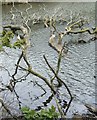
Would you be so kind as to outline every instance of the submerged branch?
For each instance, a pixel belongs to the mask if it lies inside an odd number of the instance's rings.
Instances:
[[[54,93],[55,94],[56,93],[54,89],[49,82],[48,79],[36,72],[31,69],[27,69],[23,67],[19,66],[21,69],[30,73],[43,80],[49,87]]]
[[[68,105],[67,106],[67,110],[66,108],[65,114],[66,114],[68,110],[73,99],[72,95],[68,87],[65,82],[64,83],[62,79],[61,81],[61,77],[60,79],[54,70],[48,62],[45,56],[44,57],[44,58],[48,66],[54,74],[57,79],[65,86],[70,96],[70,100]]]
[[[11,117],[15,120],[17,120],[17,117],[13,116],[11,112],[8,108],[6,104],[4,103],[2,99],[0,99],[0,103],[1,103],[3,107]]]

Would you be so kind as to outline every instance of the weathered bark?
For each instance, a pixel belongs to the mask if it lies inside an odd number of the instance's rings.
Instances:
[[[58,52],[61,52],[62,48],[62,44],[57,44],[56,39],[55,41],[55,36],[56,35],[52,34],[49,40],[49,45]]]
[[[63,35],[62,37],[59,33],[59,36],[58,41],[56,41],[55,36],[56,35],[52,34],[48,42],[50,46],[54,49],[59,53],[60,53],[63,48],[62,39]],[[64,45],[64,50],[61,52],[66,53],[67,53],[68,50],[65,48],[67,46]],[[63,33],[62,32],[62,34],[63,34]]]

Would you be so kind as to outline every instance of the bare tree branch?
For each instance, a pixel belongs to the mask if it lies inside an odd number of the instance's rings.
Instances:
[[[70,101],[69,102],[66,110],[65,113],[66,114],[68,110],[73,99],[72,95],[68,87],[65,82],[62,82],[64,81],[60,79],[56,73],[48,62],[45,56],[43,56],[48,66],[54,74],[57,79],[65,86],[70,96]]]
[[[36,76],[37,77],[38,77],[44,81],[50,88],[55,94],[56,92],[55,91],[49,82],[48,79],[36,72],[31,69],[27,69],[23,67],[19,66],[19,67],[25,71],[27,71],[32,74]]]

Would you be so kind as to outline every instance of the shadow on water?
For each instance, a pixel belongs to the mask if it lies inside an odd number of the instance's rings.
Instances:
[[[95,103],[95,80],[93,76],[95,75],[95,45],[94,41],[86,44],[72,44],[67,47],[69,47],[69,51],[65,58],[63,57],[60,70],[60,76],[66,83],[70,89],[72,94],[74,97],[74,99],[72,103],[69,111],[67,115],[68,116],[78,112],[81,114],[87,111],[83,103],[88,103],[92,104]],[[48,42],[50,34],[49,29],[45,28],[45,30],[43,24],[35,25],[33,26],[30,21],[30,25],[32,30],[30,41],[31,39],[31,46],[28,51],[28,57],[30,62],[33,67],[33,69],[40,73],[46,77],[49,78],[52,76],[51,72],[46,65],[43,59],[43,55],[45,54],[47,58],[53,66],[54,68],[56,67],[57,59],[57,52],[51,48],[48,44]],[[27,78],[27,80],[22,82],[23,83],[18,83],[15,89],[19,96],[20,101],[22,106],[29,106],[30,108],[38,110],[44,107],[51,106],[52,104],[55,105],[53,97],[45,83],[33,76],[29,75]],[[33,9],[29,11],[29,13],[30,17],[35,11],[37,13],[36,16],[42,15],[43,17],[45,13],[48,14],[52,15],[55,11],[57,9],[63,8],[63,14],[64,16],[68,16],[71,10],[74,12],[79,12],[84,16],[87,18],[91,19],[91,26],[94,26],[95,11],[95,4],[93,3],[40,3],[32,3],[32,5]],[[13,65],[14,66],[18,58],[19,54],[19,50],[14,50],[6,49],[9,55],[1,54],[1,58],[0,63],[1,64],[7,68],[10,72],[12,74],[14,69]],[[11,17],[9,11],[12,6],[8,5],[4,6],[3,7],[3,24],[9,24],[13,22],[16,23],[20,24],[22,23],[21,19],[18,18],[21,17],[17,14],[15,21],[11,21]],[[17,101],[13,94],[11,93],[4,92],[2,96],[6,102],[13,101],[9,104],[9,108],[11,109],[13,108],[15,113],[18,113],[18,108],[14,107],[17,106]],[[73,40],[71,41],[76,41],[79,39],[83,39],[88,40],[89,38],[90,37],[85,34],[81,35],[83,36],[77,35],[66,37],[63,39],[67,41]],[[60,91],[61,99],[64,100],[68,101],[69,97],[65,89],[61,87]],[[7,84],[9,79],[10,79],[8,75],[5,71],[1,70],[0,77],[2,77],[4,84]],[[27,4],[26,4],[15,5],[18,9],[23,11],[28,7]],[[60,25],[61,26],[57,26],[59,31],[63,31],[61,30],[64,29],[64,26]],[[38,86],[34,84],[36,80],[37,82],[38,80],[38,84],[44,88],[42,89]],[[45,8],[46,6],[46,11],[43,10],[43,6]],[[19,73],[17,77],[18,77],[22,76]],[[43,89],[46,89],[46,94],[45,92]],[[24,74],[26,73],[21,73]]]

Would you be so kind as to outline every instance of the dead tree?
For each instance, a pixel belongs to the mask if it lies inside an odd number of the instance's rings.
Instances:
[[[67,26],[65,28],[63,32],[58,32],[56,26],[51,24],[51,25],[54,29],[52,32],[48,42],[50,46],[54,49],[59,53],[61,52],[63,44],[62,43],[63,37],[64,39],[66,35],[68,35],[73,34],[71,35],[76,34],[86,33],[86,32],[90,34],[88,35],[94,35],[94,37],[87,42],[89,42],[93,40],[96,40],[96,36],[95,36],[97,33],[97,28],[95,27],[96,28],[92,28],[92,32],[89,28],[80,28],[87,23],[87,20],[83,19],[80,19],[76,21],[72,21],[72,19],[68,22],[67,21]],[[66,43],[64,47],[64,52],[65,54],[69,51],[66,49],[66,47],[69,43],[68,44]],[[84,42],[82,43],[87,43],[83,40],[82,41],[78,41],[79,43]],[[72,18],[74,17],[70,17]]]
[[[51,36],[50,37],[49,41],[48,41],[50,46],[56,50],[59,53],[58,56],[57,66],[55,70],[53,67],[47,59],[45,54],[43,57],[45,61],[46,63],[46,64],[49,68],[53,74],[52,78],[50,79],[49,79],[37,72],[33,70],[32,66],[29,61],[27,57],[27,50],[30,45],[29,39],[31,30],[29,26],[28,25],[28,20],[30,19],[29,16],[27,20],[23,17],[23,13],[15,8],[14,4],[13,3],[13,7],[11,10],[12,18],[13,19],[14,19],[13,8],[19,13],[20,13],[20,15],[23,20],[24,25],[7,25],[2,27],[5,29],[10,29],[13,33],[15,36],[16,32],[16,31],[20,30],[22,32],[22,36],[19,36],[18,40],[19,39],[25,42],[20,46],[20,47],[22,51],[15,66],[15,70],[12,76],[11,74],[10,77],[12,78],[7,86],[4,87],[7,89],[1,89],[4,90],[9,90],[10,92],[14,92],[16,96],[19,103],[20,109],[21,107],[19,99],[19,95],[16,93],[15,88],[15,87],[17,83],[22,81],[22,76],[18,79],[16,79],[17,72],[20,70],[18,69],[20,69],[27,72],[27,73],[24,80],[25,81],[27,76],[30,74],[35,76],[39,78],[44,81],[51,91],[52,95],[53,95],[59,111],[61,117],[64,118],[65,118],[66,113],[67,113],[73,99],[72,93],[71,92],[69,88],[65,82],[60,78],[58,74],[60,69],[61,59],[62,61],[62,55],[65,51],[66,54],[68,51],[69,50],[65,49],[67,46],[67,44],[66,43],[62,41],[64,36],[71,34],[75,34],[87,32],[90,34],[96,34],[97,32],[96,28],[91,32],[88,28],[80,29],[79,27],[79,31],[77,30],[76,32],[74,29],[79,26],[85,23],[87,21],[83,20],[73,21],[71,16],[71,22],[70,20],[67,24],[67,27],[65,27],[63,32],[58,32],[57,28],[56,27],[56,21],[53,15],[49,20],[49,16],[45,21],[43,18],[44,23],[46,27],[50,27]],[[65,87],[70,97],[70,99],[64,109],[65,109],[65,113],[62,109],[62,107],[59,103],[59,99],[55,96],[57,96],[57,92],[56,87],[54,84],[54,81],[57,80],[58,84],[57,83],[57,88],[59,88],[63,86]],[[3,101],[1,99],[0,101],[6,110],[11,116],[11,113],[5,105]],[[21,62],[22,58],[26,64],[27,67],[25,67],[21,66]],[[31,4],[30,6],[29,4],[29,8],[26,9],[26,12],[28,16],[28,10],[32,8]],[[55,32],[57,35],[57,41],[55,40],[56,38]],[[39,84],[36,85],[40,86]],[[42,86],[41,88],[43,89]]]

